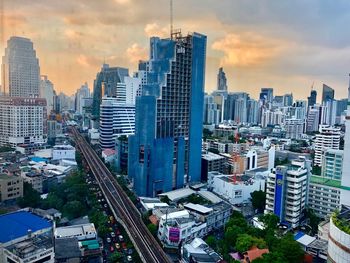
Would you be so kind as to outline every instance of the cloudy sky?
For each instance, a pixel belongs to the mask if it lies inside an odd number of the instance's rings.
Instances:
[[[174,0],[174,28],[181,28],[183,33],[196,31],[208,35],[206,78],[206,91],[210,92],[215,89],[217,68],[223,66],[227,76],[230,91],[246,91],[256,98],[261,87],[273,87],[276,95],[292,92],[295,98],[303,99],[310,93],[312,82],[321,95],[322,82],[336,89],[336,98],[347,97],[348,74],[350,70],[350,1],[344,0],[287,0],[283,1],[263,0]],[[1,18],[1,39],[0,52],[3,54],[7,39],[12,35],[29,37],[33,42],[40,60],[41,74],[47,75],[53,81],[56,90],[71,94],[86,81],[92,89],[92,83],[104,60],[111,65],[128,67],[132,73],[137,67],[137,60],[148,58],[149,36],[167,37],[169,33],[169,0],[0,0]]]

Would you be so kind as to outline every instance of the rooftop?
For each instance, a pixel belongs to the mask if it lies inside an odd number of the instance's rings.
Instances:
[[[53,227],[51,222],[36,215],[32,213],[25,211],[17,211],[17,212],[6,214],[0,216],[0,243],[4,243],[27,235],[29,231],[35,232],[46,228]]]
[[[213,211],[213,209],[199,204],[188,203],[183,206],[187,209],[198,212],[202,214],[207,214]]]
[[[212,203],[219,203],[223,200],[213,193],[209,191],[205,190],[201,190],[203,191],[199,191],[198,194],[204,198],[208,200]]]
[[[166,196],[172,201],[181,200],[179,199],[185,198],[191,195],[192,194],[196,193],[195,191],[189,188],[181,188],[183,189],[179,189],[175,190],[160,194],[159,196]]]
[[[341,182],[340,180],[336,180],[323,177],[319,176],[317,176],[313,175],[312,177],[311,175],[310,182],[312,183],[326,185],[332,187],[341,188]]]
[[[71,226],[63,227],[56,228],[55,233],[55,235],[56,239],[62,238],[77,237],[89,235],[96,235],[96,230],[94,224],[90,223],[89,224],[75,225]]]
[[[202,158],[209,161],[219,160],[224,158],[223,156],[210,152],[207,153],[202,155]]]

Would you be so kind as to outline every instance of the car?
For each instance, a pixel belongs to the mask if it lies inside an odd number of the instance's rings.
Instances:
[[[116,229],[115,231],[116,235],[120,235],[121,234],[119,229]]]
[[[106,243],[111,243],[111,238],[107,237],[106,241],[108,242]]]
[[[114,232],[110,232],[111,237],[113,238],[117,237],[116,236]]]
[[[130,262],[132,261],[132,258],[129,254],[127,257],[127,261]]]
[[[133,252],[133,251],[130,247],[127,252],[130,256]]]
[[[104,204],[104,208],[107,208],[109,206],[106,204]]]
[[[120,250],[121,247],[119,243],[115,243],[115,246],[117,250]]]
[[[110,252],[113,252],[114,250],[114,246],[110,246]]]
[[[123,236],[121,235],[119,235],[118,238],[120,242],[123,242],[124,240]]]
[[[125,242],[122,243],[122,247],[125,251],[127,248],[127,246]]]

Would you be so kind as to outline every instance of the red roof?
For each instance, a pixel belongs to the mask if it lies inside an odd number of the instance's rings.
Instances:
[[[104,154],[107,156],[115,155],[116,151],[112,149],[106,149],[103,151],[103,155]]]
[[[267,249],[260,249],[256,247],[253,248],[249,250],[244,254],[246,254],[245,258],[249,258],[250,262],[258,258],[262,257],[263,254],[269,253],[269,250]],[[244,260],[243,262],[245,262]]]

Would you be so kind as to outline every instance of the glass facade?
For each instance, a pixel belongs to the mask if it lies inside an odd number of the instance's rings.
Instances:
[[[129,137],[129,155],[128,174],[134,181],[134,187],[137,194],[141,196],[154,196],[160,193],[184,186],[185,174],[188,180],[200,182],[202,122],[204,91],[206,40],[206,36],[196,33],[182,37],[179,33],[172,39],[162,39],[155,37],[151,38],[150,59],[148,63],[146,81],[142,88],[142,95],[136,99],[135,135]]]

